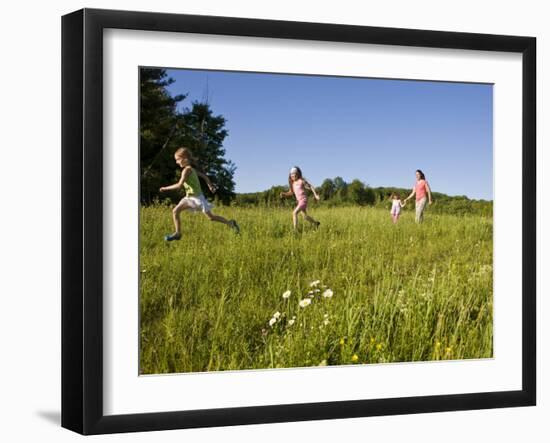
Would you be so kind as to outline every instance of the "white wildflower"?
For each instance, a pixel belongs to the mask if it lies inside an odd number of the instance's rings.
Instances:
[[[286,299],[290,297],[291,296],[291,292],[292,291],[288,290],[286,291],[282,294],[282,296],[285,300]]]
[[[269,326],[272,327],[277,321],[277,319],[275,318],[271,318],[269,322]]]
[[[320,284],[320,280],[316,280],[310,283],[310,287],[315,287],[319,285]]]
[[[288,326],[292,326],[295,322],[295,321],[294,317],[292,320],[291,318],[288,322]]]
[[[329,320],[327,319],[325,319],[323,323],[326,327],[329,323]]]
[[[333,295],[333,291],[330,289],[328,289],[324,291],[322,295],[325,298],[331,298]]]
[[[280,318],[281,314],[278,310],[277,313],[276,311],[273,315],[273,318],[278,319]]]
[[[299,303],[299,306],[303,308],[304,308],[310,304],[311,304],[311,299],[307,298],[306,299],[302,299]]]
[[[329,314],[325,313],[324,316],[325,319],[329,317]]]

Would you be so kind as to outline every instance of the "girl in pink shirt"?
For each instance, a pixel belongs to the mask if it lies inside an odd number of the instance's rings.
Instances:
[[[415,221],[420,224],[423,220],[423,214],[426,204],[426,193],[428,197],[428,202],[431,206],[432,202],[431,190],[427,181],[426,181],[424,173],[420,170],[416,170],[416,182],[413,188],[411,193],[405,200],[405,202],[411,198],[416,195],[416,212]]]
[[[315,189],[302,175],[302,173],[299,167],[293,167],[290,171],[288,180],[289,184],[289,191],[281,193],[281,198],[294,195],[297,201],[297,205],[293,212],[293,226],[296,231],[298,223],[298,214],[301,213],[306,220],[318,227],[321,224],[307,214],[307,195],[306,190],[311,190],[316,200],[320,199]]]

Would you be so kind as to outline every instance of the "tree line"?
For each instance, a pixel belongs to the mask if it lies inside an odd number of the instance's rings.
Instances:
[[[411,192],[411,188],[385,187],[370,187],[357,178],[348,183],[341,176],[331,179],[327,177],[317,189],[321,198],[320,202],[314,204],[327,207],[354,206],[366,206],[390,209],[390,198],[393,193],[397,193],[401,199],[405,199]],[[493,206],[492,201],[470,199],[465,196],[451,196],[437,192],[432,192],[434,203],[430,208],[430,212],[437,213],[445,213],[457,215],[475,214],[485,216],[492,216]],[[290,207],[296,204],[292,199],[280,199],[280,193],[288,190],[288,185],[278,185],[261,192],[236,194],[232,204],[238,206]],[[409,201],[404,210],[414,210],[414,201]]]
[[[226,153],[223,145],[228,133],[226,126],[227,121],[223,116],[214,114],[207,100],[202,102],[195,101],[180,111],[177,106],[188,98],[186,94],[172,96],[167,88],[175,81],[167,75],[166,70],[157,68],[140,68],[140,75],[140,198],[143,205],[161,201],[177,201],[180,197],[176,193],[160,194],[159,187],[179,181],[180,170],[174,161],[173,154],[178,147],[184,146],[190,149],[197,161],[196,167],[209,176],[218,189],[213,196],[203,182],[203,190],[208,198],[213,199],[219,204],[243,206],[268,206],[273,207],[294,205],[292,199],[280,199],[280,193],[288,190],[288,186],[273,186],[265,191],[250,193],[235,193],[234,175],[236,168],[234,163],[224,157]],[[348,183],[342,177],[326,178],[318,189],[322,206],[343,206],[350,205],[387,207],[390,195],[396,191],[403,199],[410,193],[410,189],[390,187],[370,187],[357,178]],[[469,214],[492,215],[492,201],[469,199],[465,196],[450,196],[435,192],[433,196],[435,202],[429,210],[435,213]],[[404,210],[415,208],[412,201]]]

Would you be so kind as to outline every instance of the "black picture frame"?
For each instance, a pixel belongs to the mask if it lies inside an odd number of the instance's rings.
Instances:
[[[311,420],[524,406],[535,405],[536,401],[536,97],[536,38],[525,37],[417,30],[206,16],[85,9],[63,16],[62,21],[62,426],[82,434],[96,434]],[[108,28],[307,40],[509,52],[522,54],[522,196],[522,390],[493,392],[299,404],[289,404],[122,415],[103,415],[103,299],[103,146],[103,87],[103,31]]]

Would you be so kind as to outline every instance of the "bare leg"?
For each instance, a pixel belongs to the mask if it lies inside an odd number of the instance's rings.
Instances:
[[[189,207],[186,202],[182,202],[180,201],[173,209],[172,213],[174,225],[175,225],[175,233],[179,235],[180,233],[181,235],[180,228],[180,220],[179,216],[182,211],[188,209]]]
[[[216,215],[209,211],[204,212],[204,213],[210,221],[213,221],[225,224],[235,230],[235,231],[238,235],[240,233],[240,229],[236,221],[234,220],[228,220],[221,216]]]
[[[232,224],[231,223],[230,221],[221,216],[216,215],[209,211],[204,212],[204,213],[209,220],[212,221],[219,222],[228,225]]]
[[[298,214],[301,210],[299,208],[295,208],[297,209],[294,209],[292,217],[294,230],[297,230],[298,222]]]
[[[305,219],[306,220],[311,223],[317,225],[320,223],[307,214],[307,210],[303,210],[302,212]]]

